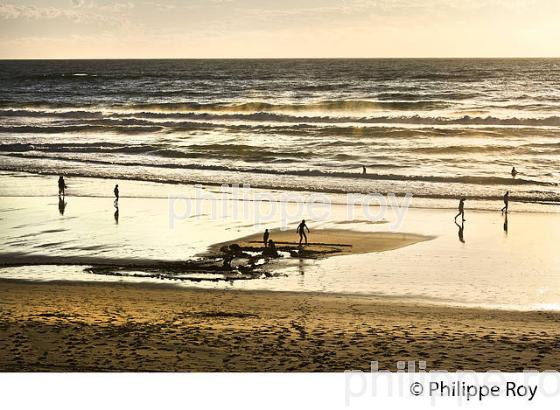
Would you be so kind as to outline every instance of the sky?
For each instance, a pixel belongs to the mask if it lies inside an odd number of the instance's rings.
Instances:
[[[84,0],[34,0],[0,1],[0,58],[284,58],[298,57],[313,58],[342,57],[376,58],[383,57],[560,57],[560,0],[182,0],[140,0],[136,1]]]

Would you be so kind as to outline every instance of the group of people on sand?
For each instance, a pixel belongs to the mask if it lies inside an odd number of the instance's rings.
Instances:
[[[270,233],[268,229],[265,229],[263,236],[263,245],[265,249],[265,253],[271,253],[277,255],[276,245],[274,241],[270,237]],[[307,233],[310,233],[310,231],[306,224],[306,220],[302,220],[298,226],[296,230],[299,236],[299,246],[301,246],[304,240],[305,245],[308,245]]]
[[[466,198],[462,197],[459,202],[458,213],[455,217],[455,223],[458,228],[458,235],[460,242],[465,243],[464,236],[464,223],[466,220],[464,216],[464,203]],[[502,215],[506,215],[505,216],[503,227],[505,233],[507,234],[508,230],[508,219],[509,197],[509,191],[507,191],[503,198],[504,206],[501,210]],[[460,215],[462,217],[462,221],[460,225],[457,223],[457,219]]]
[[[276,245],[274,241],[270,237],[270,233],[268,229],[265,229],[263,236],[263,244],[266,252],[277,254]],[[306,232],[311,233],[304,220],[303,219],[296,229],[296,231],[299,236],[299,246],[301,246],[303,241],[308,245],[308,240]],[[457,219],[460,215],[462,222],[466,221],[465,216],[465,204],[466,198],[462,197],[459,201],[458,212],[454,219],[457,223]],[[68,188],[62,175],[58,178],[59,197],[62,201],[65,196],[65,190]],[[503,195],[504,206],[501,210],[502,215],[507,215],[509,207],[509,198],[510,192],[508,191]],[[118,184],[116,184],[113,191],[115,197],[115,201],[114,205],[118,213],[118,203],[120,194]],[[515,178],[519,173],[514,166],[511,171],[512,178]],[[363,174],[366,175],[366,167],[363,165]]]
[[[61,175],[58,180],[58,186],[59,208],[60,215],[64,215],[65,207],[66,209],[65,195],[67,187],[66,182],[63,176]],[[113,191],[115,198],[114,205],[116,209],[114,215],[115,221],[118,225],[119,217],[119,201],[120,193],[118,184],[116,184]]]
[[[299,234],[299,246],[301,246],[303,241],[305,241],[305,245],[309,244],[306,232],[310,234],[310,231],[306,224],[305,220],[302,220],[295,231]],[[265,229],[263,236],[263,240],[264,248],[270,252],[276,254],[277,252],[275,243],[270,237],[269,229]],[[58,180],[58,184],[59,192],[58,190],[59,199],[63,200],[65,196],[65,190],[68,188],[65,181],[64,177],[61,175]],[[115,198],[115,208],[117,208],[118,213],[118,204],[120,193],[118,184],[116,184],[113,191]]]
[[[65,190],[68,188],[65,181],[63,176],[61,175],[58,180],[58,192],[59,198],[64,198],[65,196]],[[119,188],[118,184],[116,184],[113,191],[114,192],[115,200],[115,207],[118,207],[119,195]]]
[[[465,216],[465,204],[466,198],[462,197],[459,202],[458,213],[455,217],[455,224],[459,227],[458,235],[460,242],[465,243],[464,236],[464,222],[466,221]],[[505,216],[503,228],[505,233],[509,232],[508,231],[508,217],[510,193],[508,190],[504,195],[503,198],[504,205],[501,209],[501,213]],[[511,171],[512,178],[515,178],[519,173],[514,166]],[[457,219],[460,215],[462,221],[460,225],[457,223]]]
[[[464,205],[467,198],[463,197],[459,200],[458,213],[454,219],[456,223],[458,217],[461,216],[463,222],[466,221],[464,216],[465,212]],[[504,206],[501,210],[502,215],[506,215],[507,216],[509,208],[509,199],[510,193],[508,190],[503,197]],[[511,174],[514,179],[517,176],[519,172],[518,172],[514,166],[511,171]]]
[[[457,219],[460,215],[462,218],[462,222],[466,221],[466,220],[464,216],[465,212],[464,205],[466,198],[464,197],[460,199],[458,209],[458,214],[454,217],[455,221],[457,221]],[[504,194],[503,198],[504,206],[501,210],[502,215],[506,214],[507,215],[509,207],[509,196],[510,192],[508,191]]]

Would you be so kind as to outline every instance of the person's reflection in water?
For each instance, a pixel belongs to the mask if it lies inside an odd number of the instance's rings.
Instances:
[[[58,201],[58,209],[61,216],[63,216],[65,211],[66,206],[67,204],[64,198],[64,196],[59,196]]]
[[[305,266],[304,259],[300,258],[298,264],[298,269],[301,276],[302,274],[302,277],[305,273]]]
[[[503,225],[503,229],[506,235],[508,234],[508,213],[505,213],[504,223]]]
[[[298,264],[298,269],[299,273],[298,280],[298,285],[302,290],[305,289],[305,269],[306,265],[304,259],[300,257]]]
[[[464,221],[462,221],[460,225],[459,225],[456,220],[455,223],[458,228],[458,236],[459,240],[461,243],[465,243],[464,236]]]
[[[117,205],[114,215],[115,224],[119,225],[119,209]]]

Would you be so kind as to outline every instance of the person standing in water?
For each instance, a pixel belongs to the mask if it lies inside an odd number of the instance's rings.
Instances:
[[[511,171],[511,174],[514,179],[518,173],[518,172],[514,166]]]
[[[265,229],[265,231],[263,235],[263,243],[265,248],[267,248],[269,241],[269,233],[268,229]]]
[[[119,188],[117,183],[114,188],[115,202],[114,201],[115,207],[118,207],[119,195]]]
[[[362,173],[362,175],[366,175],[366,167],[365,166],[361,167],[363,168]]]
[[[505,211],[506,215],[508,213],[509,201],[509,191],[507,191],[503,198],[504,204],[504,206],[501,210],[502,215],[503,215]]]
[[[305,220],[301,220],[303,221],[298,225],[297,230],[298,235],[299,233],[299,246],[301,246],[302,240],[305,239],[305,245],[309,244],[308,243],[307,234],[306,236],[305,230],[307,230],[307,233],[310,233],[310,231],[305,222]]]
[[[466,199],[464,197],[460,199],[458,209],[459,212],[458,213],[455,217],[455,221],[458,219],[456,218],[460,216],[462,217],[462,221],[465,221],[464,214],[464,203]]]
[[[65,183],[64,177],[61,175],[58,180],[58,184],[59,194],[58,192],[59,197],[64,197],[65,195],[65,190],[67,187]]]

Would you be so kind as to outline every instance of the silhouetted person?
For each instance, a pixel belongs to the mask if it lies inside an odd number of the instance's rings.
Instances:
[[[308,243],[307,236],[305,232],[306,229],[308,234],[309,233],[310,233],[309,229],[306,224],[304,219],[299,225],[298,224],[297,231],[298,235],[299,233],[299,245],[301,246],[302,241],[305,237],[305,244],[307,245]]]
[[[65,196],[65,190],[67,187],[65,183],[64,177],[61,175],[58,180],[58,185],[59,191],[58,195],[61,196]]]
[[[263,251],[263,256],[275,257],[275,258],[279,257],[274,241],[272,239],[268,241],[268,245]]]
[[[512,167],[511,174],[514,179],[518,173],[518,172],[515,167]]]
[[[507,191],[503,198],[504,204],[504,206],[501,210],[502,215],[503,215],[505,211],[506,215],[508,213],[509,201],[509,191]]]
[[[365,175],[366,175],[366,167],[365,166],[361,167],[363,168],[363,170],[362,174]]]
[[[464,236],[464,219],[461,224],[460,226],[457,222],[456,220],[455,223],[458,228],[459,228],[458,233],[458,237],[460,241],[460,242],[465,243]]]
[[[63,216],[65,211],[66,205],[66,203],[63,197],[64,196],[59,196],[58,205],[59,214]]]
[[[118,184],[116,184],[114,189],[115,201],[115,207],[118,207],[119,195],[119,191]]]
[[[269,240],[268,245],[269,250],[274,253],[277,253],[276,246],[275,247],[275,242],[273,240]]]
[[[467,198],[461,198],[459,202],[458,210],[458,214],[455,217],[455,221],[458,219],[456,218],[460,216],[462,217],[462,221],[465,221],[464,214],[464,203],[466,199]]]
[[[265,248],[267,247],[269,239],[269,233],[268,229],[265,229],[265,231],[263,235],[263,243]]]

